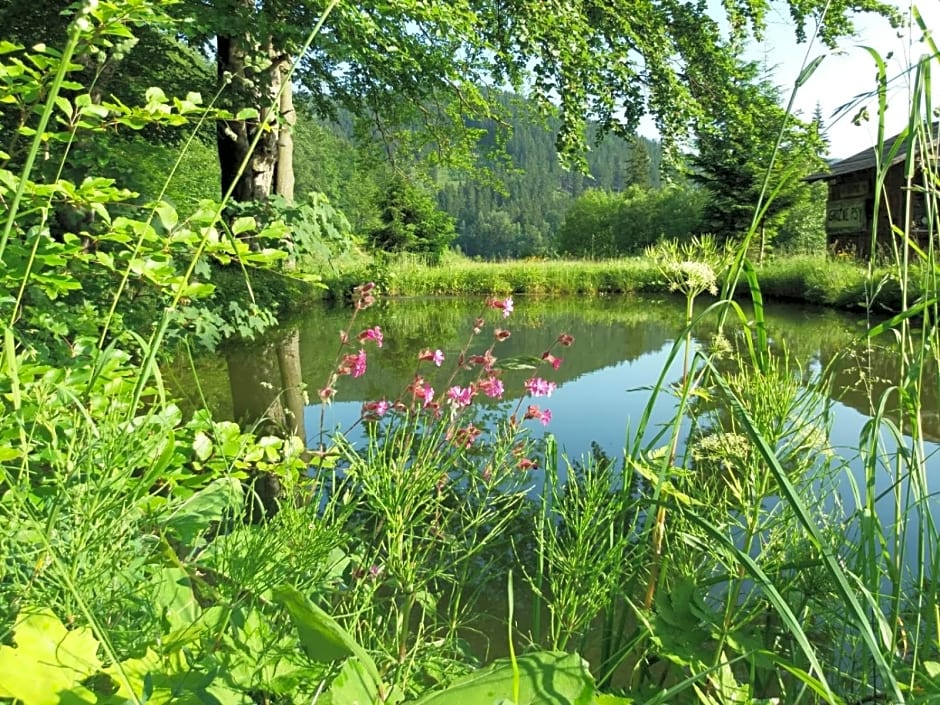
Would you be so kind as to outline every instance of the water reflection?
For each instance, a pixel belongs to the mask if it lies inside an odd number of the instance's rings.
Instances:
[[[683,320],[682,304],[673,298],[624,298],[521,300],[507,324],[513,335],[495,348],[497,356],[540,355],[562,331],[576,336],[576,345],[561,352],[565,359],[558,371],[545,373],[559,386],[549,403],[553,413],[552,431],[568,454],[576,457],[588,451],[593,440],[609,454],[620,454],[629,428],[635,428],[649,397],[649,389],[660,376]],[[315,442],[321,431],[320,404],[302,406],[301,387],[316,401],[315,391],[323,386],[335,364],[340,332],[348,325],[349,309],[316,308],[289,330],[260,345],[249,345],[227,351],[224,366],[218,357],[198,361],[197,374],[208,405],[217,416],[246,420],[264,417]],[[887,345],[860,346],[856,341],[862,329],[854,316],[825,310],[772,303],[767,313],[768,332],[774,345],[787,347],[791,358],[810,374],[831,365],[836,441],[857,447],[859,429],[881,395],[892,390],[900,366],[897,354]],[[452,362],[465,343],[482,304],[455,299],[389,300],[360,314],[356,329],[380,324],[386,338],[383,349],[369,349],[368,371],[361,379],[341,378],[334,404],[323,413],[323,430],[349,427],[358,418],[363,401],[399,398],[417,370],[416,354],[423,348],[442,348]],[[936,370],[924,370],[923,413],[924,436],[940,442],[940,403]],[[193,405],[198,404],[194,382],[186,376],[187,365],[179,364],[167,371],[179,393]],[[524,394],[523,381],[530,372],[506,373],[506,400],[501,409],[513,408]],[[669,395],[661,395],[651,418],[650,434],[671,419],[673,408]],[[421,371],[438,390],[445,389],[453,368],[447,363],[438,371],[425,365]],[[713,323],[696,330],[695,344],[707,347],[715,331]],[[667,371],[666,383],[678,383],[681,371],[676,364]],[[486,331],[470,350],[480,352],[491,342]],[[897,394],[889,395],[887,409],[897,408]],[[303,414],[305,424],[292,423]]]

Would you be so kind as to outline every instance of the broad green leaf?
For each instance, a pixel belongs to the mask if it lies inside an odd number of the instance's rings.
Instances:
[[[588,705],[594,701],[595,691],[594,682],[585,662],[578,655],[553,652],[537,652],[520,657],[516,661],[520,677],[518,705],[537,703],[541,705]],[[511,698],[513,693],[513,670],[511,661],[503,659],[458,680],[443,690],[428,694],[415,701],[415,705],[489,705],[502,699]]]
[[[235,236],[237,236],[243,233],[253,231],[257,229],[257,225],[253,216],[243,216],[236,219],[232,225],[232,231]]]
[[[244,108],[239,110],[235,117],[236,120],[254,120],[258,119],[260,113],[257,109],[253,108]]]
[[[201,431],[198,431],[195,435],[192,446],[197,458],[201,461],[205,461],[212,455],[213,444],[208,435]]]
[[[60,620],[48,609],[22,615],[13,630],[14,646],[0,645],[0,696],[21,701],[23,705],[56,705],[61,702],[95,702],[94,696],[79,685],[82,681],[99,670],[102,665],[97,655],[99,643],[88,628],[82,627],[68,631]],[[67,692],[70,698],[63,696]]]
[[[329,692],[333,705],[365,705],[378,701],[376,684],[361,661],[354,658],[348,658],[343,664],[339,672],[330,685]]]
[[[181,504],[172,514],[164,519],[162,523],[165,529],[177,536],[184,545],[191,547],[198,537],[209,529],[212,525],[241,510],[244,505],[244,491],[240,482],[235,478],[223,477],[215,480]]]
[[[163,104],[167,102],[167,98],[163,90],[158,87],[149,87],[145,93],[145,98],[148,104],[155,103]]]
[[[172,231],[178,223],[179,219],[176,210],[169,204],[164,201],[160,201],[154,208],[162,223],[165,230]]]
[[[163,569],[157,578],[153,596],[153,605],[164,621],[164,632],[184,628],[194,623],[199,617],[200,609],[193,593],[189,576],[182,569],[169,567]]]
[[[309,658],[318,662],[331,662],[352,656],[357,658],[374,684],[373,692],[378,692],[382,680],[371,657],[333,618],[303,595],[294,586],[282,585],[274,589],[274,600],[287,609],[293,623],[298,631],[301,643]]]
[[[933,661],[924,661],[922,664],[925,671],[930,678],[935,679],[940,677],[940,663]]]

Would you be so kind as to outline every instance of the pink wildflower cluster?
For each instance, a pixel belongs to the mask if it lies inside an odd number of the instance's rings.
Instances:
[[[511,331],[497,326],[493,327],[491,344],[481,352],[470,353],[470,345],[488,324],[482,316],[474,320],[471,337],[455,357],[455,369],[446,385],[446,392],[438,399],[434,387],[423,375],[416,373],[406,390],[412,401],[379,399],[363,403],[360,418],[363,423],[377,422],[390,413],[406,413],[410,410],[421,409],[441,419],[443,405],[449,407],[449,426],[444,437],[457,448],[471,448],[483,433],[481,429],[461,418],[479,394],[497,400],[504,398],[505,387],[494,351],[496,345],[510,339]],[[336,395],[335,384],[340,376],[360,377],[367,371],[367,344],[383,347],[384,335],[380,326],[365,328],[355,335],[351,333],[358,313],[374,304],[374,284],[368,283],[353,289],[354,312],[347,330],[341,332],[337,363],[326,386],[319,391],[320,400],[327,403]],[[556,383],[534,374],[523,382],[526,395],[532,397],[550,397],[557,387]],[[569,347],[575,338],[563,332],[541,355],[540,361],[554,370],[560,369],[563,359],[553,353],[556,346]],[[552,411],[530,403],[522,418],[548,425],[552,418]],[[502,299],[488,298],[485,307],[500,312],[504,320],[514,311],[514,301],[510,296]],[[424,348],[417,355],[418,364],[426,362],[440,368],[446,359],[441,349]],[[520,444],[513,454],[518,470],[538,468],[538,462],[526,456],[525,444]],[[469,371],[477,377],[465,385],[454,383],[459,371]],[[521,398],[510,420],[514,426],[523,401]],[[352,345],[359,347],[355,352],[347,349]],[[483,473],[493,473],[489,467]]]
[[[336,393],[335,384],[340,376],[349,376],[356,378],[363,376],[367,369],[367,355],[365,349],[361,347],[356,353],[344,353],[343,349],[350,343],[350,330],[359,312],[369,307],[375,303],[373,292],[376,284],[370,282],[354,288],[352,294],[355,310],[348,329],[340,331],[339,335],[340,345],[338,356],[338,361],[325,386],[318,390],[318,396],[322,403],[330,403]],[[383,344],[383,334],[379,326],[362,330],[355,339],[362,345],[370,342],[381,348]]]
[[[537,397],[541,396],[550,397],[557,387],[555,383],[546,380],[540,377],[531,377],[525,381],[524,385],[529,395]]]

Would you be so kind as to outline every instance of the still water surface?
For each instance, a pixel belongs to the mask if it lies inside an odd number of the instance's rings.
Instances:
[[[491,343],[493,324],[510,329],[511,337],[494,348],[498,357],[542,354],[562,332],[575,336],[573,347],[552,349],[565,359],[557,371],[541,367],[539,373],[558,384],[550,399],[524,399],[523,381],[532,373],[519,371],[504,375],[508,398],[494,409],[506,413],[535,401],[552,410],[553,418],[547,430],[555,435],[562,450],[573,460],[588,452],[594,442],[610,456],[621,456],[629,434],[635,430],[655,384],[668,360],[683,323],[683,302],[675,298],[611,297],[538,300],[517,299],[515,312],[504,321],[489,310],[487,329],[470,345],[470,353],[481,352]],[[360,313],[350,333],[352,338],[362,329],[380,325],[385,342],[381,350],[368,343],[368,370],[362,378],[341,377],[333,405],[308,404],[304,410],[304,425],[309,446],[334,429],[348,429],[359,417],[363,401],[400,398],[416,373],[418,350],[441,348],[449,358],[439,370],[425,362],[420,369],[439,393],[447,388],[458,352],[466,345],[474,320],[484,312],[483,302],[448,298],[387,300]],[[898,377],[898,358],[888,342],[873,346],[860,340],[866,325],[858,316],[822,309],[771,302],[766,312],[768,331],[774,349],[787,350],[794,368],[808,379],[830,365],[833,371],[831,444],[837,454],[858,467],[859,432],[870,417],[872,406]],[[310,311],[303,319],[261,344],[247,345],[198,362],[197,373],[205,400],[217,418],[258,417],[287,381],[305,386],[312,402],[336,365],[340,331],[349,326],[350,309],[322,307]],[[927,385],[923,419],[932,465],[939,470],[940,412],[936,383]],[[658,396],[644,440],[649,441],[673,417],[674,399],[667,393]],[[196,405],[195,385],[181,363],[167,371],[180,393]],[[709,346],[717,329],[712,321],[695,330],[694,345]],[[668,368],[666,384],[677,384],[682,376],[679,355]],[[291,372],[284,369],[284,347],[293,348],[299,364]],[[726,329],[729,339],[739,335],[743,325],[735,320]],[[893,480],[886,472],[875,491],[888,490]],[[531,420],[533,434],[540,434],[543,428]],[[848,477],[841,493],[848,495]],[[936,370],[927,375],[936,381]]]

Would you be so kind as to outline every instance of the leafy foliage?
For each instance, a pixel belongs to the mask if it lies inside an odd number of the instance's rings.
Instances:
[[[674,186],[656,190],[632,186],[621,194],[593,190],[587,191],[567,212],[557,240],[557,248],[562,253],[591,258],[613,257],[639,254],[648,246],[664,240],[686,240],[701,228],[702,213],[706,196],[700,189]]]

